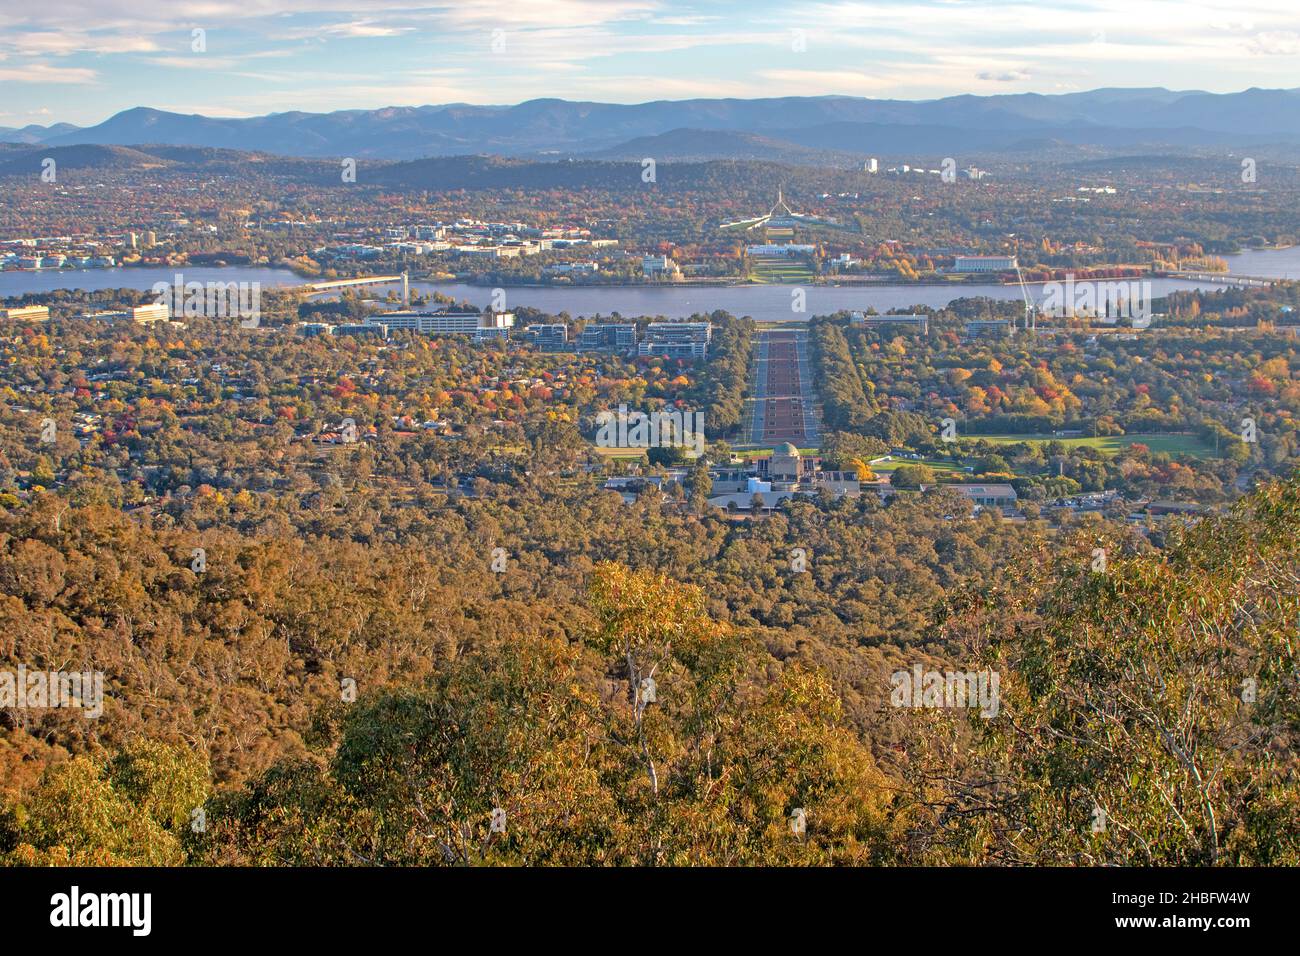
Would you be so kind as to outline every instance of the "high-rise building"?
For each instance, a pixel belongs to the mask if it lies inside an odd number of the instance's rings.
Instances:
[[[406,330],[426,334],[469,334],[477,340],[507,337],[508,331],[514,324],[515,314],[506,312],[469,312],[463,313],[408,311],[393,311],[366,317],[365,324],[382,326],[389,330]]]
[[[635,323],[600,323],[589,325],[582,330],[578,342],[578,351],[583,352],[599,351],[628,353],[635,349],[637,340],[637,329]]]
[[[48,306],[32,305],[0,309],[0,319],[7,320],[16,320],[33,322],[49,320],[49,310]]]
[[[568,346],[568,330],[566,325],[562,323],[554,324],[535,324],[524,327],[524,342],[544,351],[565,351]]]
[[[126,313],[136,324],[145,325],[161,322],[167,322],[170,318],[168,303],[164,301],[129,308]]]
[[[670,322],[666,323],[652,323],[647,327],[645,336],[638,346],[638,354],[643,355],[665,356],[675,358],[705,358],[711,338],[711,324],[707,322]]]

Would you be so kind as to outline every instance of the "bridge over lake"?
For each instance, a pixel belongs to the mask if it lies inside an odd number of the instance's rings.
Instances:
[[[405,273],[395,275],[359,277],[310,283],[306,284],[300,288],[307,290],[309,295],[315,295],[346,288],[373,285],[386,285],[401,282],[403,291],[402,302],[409,305],[409,276]]]

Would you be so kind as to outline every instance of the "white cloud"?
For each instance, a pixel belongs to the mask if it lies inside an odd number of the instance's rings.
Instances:
[[[1030,79],[1030,72],[1023,70],[1000,71],[1002,72],[986,71],[982,71],[976,74],[976,78],[982,81],[1003,83],[1014,82],[1023,82]]]
[[[1294,56],[1300,53],[1300,35],[1293,31],[1272,31],[1259,33],[1247,41],[1246,47],[1249,52],[1256,55],[1271,56]]]
[[[518,0],[473,0],[473,2],[457,3],[436,12],[432,17],[452,27],[473,27],[490,30],[529,27],[556,28],[586,26],[647,19],[665,6],[675,12],[679,10],[678,5],[666,5],[654,0],[531,0],[525,3]]]
[[[66,29],[56,32],[34,31],[21,31],[13,32],[0,39],[14,54],[26,56],[64,56],[76,53],[110,54],[148,52],[158,49],[156,42],[142,36],[132,36],[109,33],[99,34],[73,29]]]
[[[99,82],[97,93],[72,108],[102,114],[168,89],[204,112],[350,108],[445,102],[510,103],[539,95],[621,102],[694,96],[857,95],[907,98],[1104,86],[1211,86],[1219,91],[1253,86],[1300,86],[1300,40],[1292,0],[1236,0],[1232,3],[1164,0],[710,0],[112,0],[12,0],[0,9],[0,78],[36,85]],[[199,25],[208,30],[208,54],[190,53],[190,29]],[[791,50],[791,30],[803,31],[808,52]],[[493,56],[492,31],[504,31],[505,49]],[[274,70],[254,62],[275,57]],[[227,76],[218,84],[208,74],[218,70]],[[41,97],[57,106],[69,97]]]
[[[760,71],[759,76],[773,84],[780,92],[775,92],[770,86],[763,95],[818,95],[832,90],[848,95],[867,95],[878,94],[891,88],[896,82],[892,77],[851,70],[824,70],[771,69]]]
[[[96,70],[85,68],[65,68],[43,63],[35,63],[12,67],[0,68],[0,80],[17,83],[32,84],[89,84],[96,81],[97,75]]]

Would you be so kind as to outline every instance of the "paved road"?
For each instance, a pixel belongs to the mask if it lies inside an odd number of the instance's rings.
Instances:
[[[770,446],[787,441],[798,447],[817,447],[821,439],[812,374],[807,330],[761,330],[756,345],[757,356],[749,403],[749,422],[745,437],[750,444]]]

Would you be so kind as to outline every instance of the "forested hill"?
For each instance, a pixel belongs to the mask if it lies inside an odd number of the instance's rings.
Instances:
[[[104,505],[74,506],[51,494],[0,522],[0,661],[100,665],[110,681],[105,719],[88,722],[75,712],[7,713],[0,753],[6,807],[0,819],[0,849],[12,862],[414,864],[445,863],[1300,863],[1295,630],[1300,481],[1272,483],[1231,509],[1172,535],[1158,553],[1125,539],[1028,540],[1024,550],[988,548],[999,523],[943,521],[944,496],[881,508],[856,503],[740,527],[593,499],[566,519],[530,500],[468,504],[413,519],[398,537],[358,533],[288,541],[267,523],[258,532],[143,524]],[[931,661],[1000,674],[1001,702],[994,714],[891,707],[889,671]],[[492,542],[508,532],[526,540],[503,575],[484,572]],[[812,542],[814,573],[791,575],[783,561],[792,542]],[[196,542],[208,549],[205,571],[189,569]],[[790,818],[804,810],[806,838],[792,840]],[[1001,569],[980,562],[990,551],[1015,556]],[[1099,807],[1114,824],[1101,833],[1090,828]],[[1090,559],[1099,545],[1112,556],[1101,573]],[[207,824],[200,834],[186,824],[201,805]],[[900,590],[892,567],[912,571]],[[494,810],[510,822],[494,834]]]

